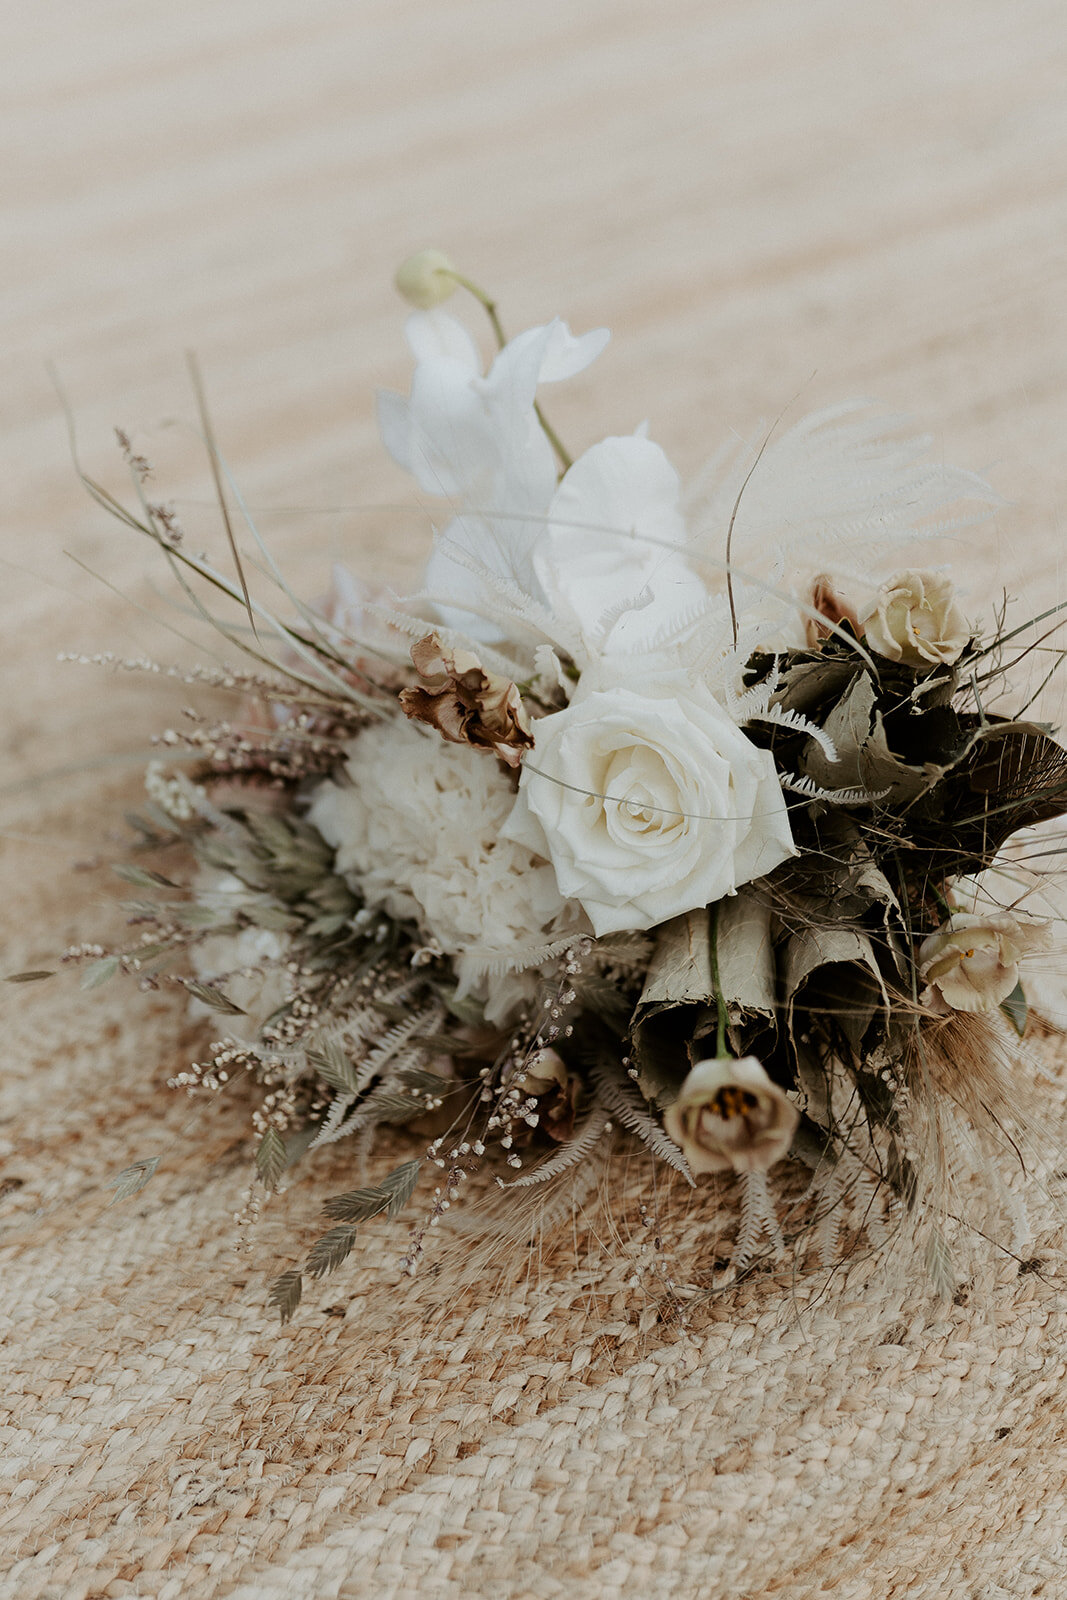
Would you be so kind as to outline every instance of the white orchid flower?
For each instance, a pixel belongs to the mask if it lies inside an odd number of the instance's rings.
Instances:
[[[604,328],[576,338],[561,319],[526,331],[507,343],[483,377],[476,345],[459,322],[441,310],[412,313],[406,324],[407,340],[417,362],[408,399],[385,391],[378,396],[378,415],[383,441],[396,462],[413,475],[425,492],[440,495],[478,509],[543,510],[555,487],[556,471],[552,448],[533,410],[538,385],[561,381],[582,371],[601,353],[610,335]]]

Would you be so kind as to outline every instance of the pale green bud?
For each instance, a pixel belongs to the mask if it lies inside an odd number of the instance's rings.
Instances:
[[[409,303],[422,310],[431,309],[446,300],[456,289],[455,270],[449,258],[439,249],[426,249],[407,258],[396,271],[395,282],[397,290]]]

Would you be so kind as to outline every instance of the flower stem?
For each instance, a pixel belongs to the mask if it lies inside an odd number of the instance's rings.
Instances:
[[[499,350],[505,347],[507,340],[495,301],[475,281],[452,269],[449,274],[458,286],[470,293],[484,309],[489,319]],[[538,421],[559,462],[561,476],[571,467],[573,459],[546,418],[539,402],[535,400],[533,408]]]
[[[718,959],[718,903],[710,908],[710,945],[711,967],[718,1021],[716,1055],[718,1059],[730,1058],[731,1053],[728,1047],[727,1035],[728,1015],[725,999],[722,993]]]

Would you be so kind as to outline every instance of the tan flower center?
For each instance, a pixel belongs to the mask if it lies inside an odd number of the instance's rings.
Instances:
[[[746,1115],[757,1109],[759,1102],[758,1097],[751,1091],[730,1083],[721,1088],[711,1099],[709,1106],[713,1113],[725,1121]]]

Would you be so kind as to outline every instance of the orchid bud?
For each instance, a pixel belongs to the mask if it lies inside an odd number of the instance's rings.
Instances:
[[[445,301],[457,287],[454,265],[442,251],[430,248],[408,257],[399,267],[395,276],[395,285],[400,294],[411,304],[421,310],[429,310]]]

